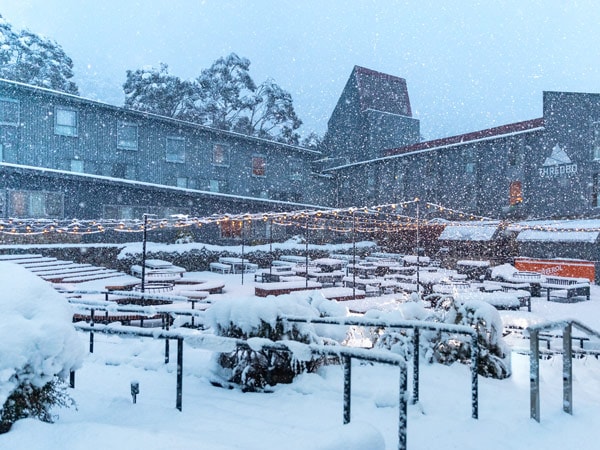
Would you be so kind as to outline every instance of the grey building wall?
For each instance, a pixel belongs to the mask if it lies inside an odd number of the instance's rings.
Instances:
[[[200,126],[194,124],[124,109],[14,82],[0,81],[0,114],[10,114],[4,106],[18,105],[18,124],[0,120],[0,147],[2,160],[10,163],[69,171],[74,171],[158,184],[221,192],[236,195],[300,202],[311,201],[303,185],[311,176],[311,163],[320,156],[319,152]],[[58,107],[76,112],[76,127],[71,135],[57,134],[55,127]],[[137,144],[134,148],[124,148],[118,144],[118,126],[122,122],[136,126]],[[167,142],[170,138],[183,144],[184,152],[180,160],[169,161],[167,157]],[[224,161],[214,162],[215,145],[221,146],[226,154]],[[261,158],[265,161],[258,174],[253,166],[253,158]]]

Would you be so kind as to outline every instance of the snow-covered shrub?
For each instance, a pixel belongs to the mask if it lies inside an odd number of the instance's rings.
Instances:
[[[72,325],[72,313],[65,298],[54,290],[50,285],[28,271],[17,265],[8,263],[0,263],[0,285],[3,289],[0,299],[0,427],[3,431],[8,431],[15,420],[26,417],[35,417],[45,421],[52,421],[51,408],[55,406],[66,406],[70,404],[68,397],[62,388],[64,379],[80,365],[86,350]]]
[[[502,323],[498,311],[488,303],[476,300],[462,302],[452,301],[450,297],[445,297],[439,309],[431,311],[423,308],[422,304],[409,302],[403,305],[399,312],[367,314],[366,317],[389,321],[418,320],[469,326],[477,331],[477,340],[479,349],[478,370],[479,375],[501,379],[510,376],[510,353],[502,339]],[[456,362],[471,363],[471,337],[466,335],[424,330],[420,334],[420,351],[426,361],[447,364]],[[409,359],[413,353],[413,331],[381,327],[371,330],[371,336],[374,348],[388,349]]]
[[[499,313],[493,306],[486,302],[478,300],[470,300],[463,302],[455,301],[445,318],[446,323],[469,326],[477,331],[477,340],[479,349],[478,368],[478,373],[483,376],[501,379],[509,377],[511,373],[510,358],[510,352],[502,339],[502,323]],[[457,361],[466,363],[471,361],[471,338],[463,335],[454,335],[449,337],[441,336],[434,350],[434,357],[439,362],[447,364]]]
[[[221,300],[213,305],[208,311],[209,320],[212,328],[217,335],[248,340],[251,348],[240,347],[229,353],[218,353],[215,358],[215,371],[217,376],[227,382],[236,384],[246,391],[259,391],[279,383],[291,383],[296,375],[305,372],[312,372],[326,362],[325,358],[302,350],[296,343],[308,343],[327,344],[344,337],[338,327],[318,327],[307,324],[281,321],[277,318],[283,316],[320,317],[328,315],[342,316],[347,314],[347,310],[334,302],[323,299],[322,295],[316,293],[302,296],[298,294],[274,297]],[[261,347],[261,343],[267,341],[296,341],[290,345],[293,351],[280,351]]]

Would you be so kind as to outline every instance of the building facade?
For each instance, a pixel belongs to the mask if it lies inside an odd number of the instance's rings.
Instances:
[[[79,97],[0,79],[0,217],[138,219],[141,211],[154,208],[160,214],[174,213],[199,215],[220,212],[238,213],[275,210],[382,205],[418,199],[473,214],[498,219],[593,217],[600,213],[600,94],[549,92],[543,93],[543,117],[427,142],[420,141],[419,121],[413,117],[406,80],[357,66],[352,72],[329,121],[321,148],[313,150],[287,145],[91,101]]]

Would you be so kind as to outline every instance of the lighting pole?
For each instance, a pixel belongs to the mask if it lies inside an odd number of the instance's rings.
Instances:
[[[420,250],[420,238],[419,234],[420,230],[419,217],[419,198],[416,198],[416,215],[417,225],[416,234],[417,268],[416,275],[417,287],[416,285],[417,291],[418,296],[420,292],[420,282],[419,278],[420,268],[420,256],[419,258]]]
[[[146,259],[146,254],[147,232],[147,228],[148,214],[143,214],[143,229],[142,252],[142,266],[141,273],[142,271],[141,291],[142,295],[145,291],[145,273],[146,265],[145,267]],[[144,301],[143,296],[142,297],[142,301]]]
[[[354,213],[354,209],[351,209],[352,219],[352,229],[353,251],[353,284],[352,282],[353,288],[353,300],[357,299],[356,298],[356,274],[357,270],[356,265],[356,238],[355,234],[356,230],[356,222]]]

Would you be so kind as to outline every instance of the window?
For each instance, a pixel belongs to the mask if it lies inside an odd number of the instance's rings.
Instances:
[[[225,166],[229,166],[229,149],[221,144],[216,144],[213,146],[213,150],[212,163],[215,165]]]
[[[265,175],[265,158],[262,156],[256,156],[252,157],[252,174],[253,176],[264,177]]]
[[[290,180],[295,181],[300,181],[302,180],[302,176],[303,168],[302,160],[296,159],[291,159],[288,166],[289,172],[289,176]]]
[[[55,134],[59,135],[76,137],[78,135],[77,130],[77,111],[72,109],[68,109],[60,107],[56,107],[55,112]]]
[[[134,150],[138,150],[138,124],[130,123],[122,121],[118,121],[117,126],[117,149]]]
[[[188,188],[188,178],[186,177],[177,177],[176,182],[176,186],[182,188]]]
[[[72,159],[70,162],[70,168],[71,172],[82,173],[84,172],[84,164],[83,160],[77,159]]]
[[[209,190],[212,192],[228,193],[228,185],[227,181],[221,180],[220,180],[213,179],[209,180]]]
[[[0,125],[19,126],[19,118],[20,106],[19,101],[11,99],[5,98],[0,98]]]
[[[515,206],[523,202],[522,183],[519,181],[515,181],[510,184],[509,191],[509,206]]]
[[[10,216],[24,218],[58,218],[63,216],[63,194],[58,192],[34,191],[15,190],[9,192],[9,206],[8,211]]]
[[[599,173],[594,173],[592,179],[592,185],[591,202],[591,206],[594,207],[599,207],[600,205],[600,200],[599,195],[600,191],[599,178]]]
[[[592,124],[593,130],[592,142],[593,154],[593,158],[597,160],[600,160],[600,122],[595,122]]]
[[[166,139],[166,162],[174,162],[181,163],[185,162],[185,142],[184,138],[168,137]]]
[[[475,157],[475,153],[473,148],[470,148],[463,150],[462,155],[463,161],[465,161],[464,170],[466,174],[474,174],[476,169]]]

